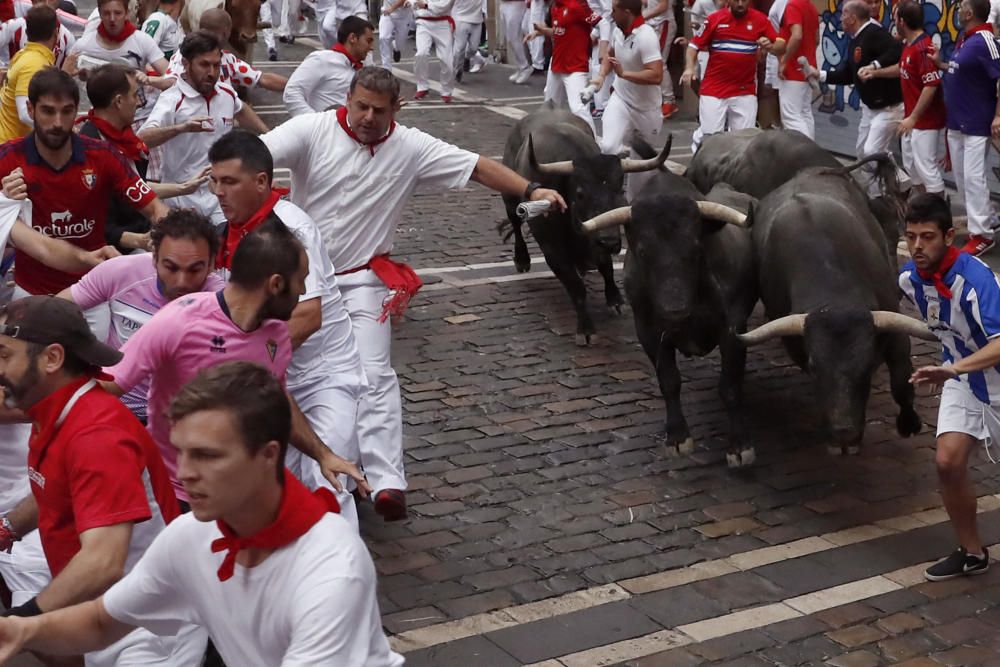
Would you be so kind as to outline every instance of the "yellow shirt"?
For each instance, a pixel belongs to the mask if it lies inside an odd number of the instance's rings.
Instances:
[[[54,52],[44,45],[36,42],[29,42],[16,53],[11,61],[6,80],[0,92],[0,143],[24,136],[31,132],[32,128],[22,123],[18,114],[16,98],[20,96],[27,97],[29,84],[34,74],[46,67],[54,65],[55,59]]]

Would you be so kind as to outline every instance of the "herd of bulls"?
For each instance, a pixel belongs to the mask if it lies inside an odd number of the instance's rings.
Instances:
[[[936,340],[923,323],[899,313],[896,254],[905,197],[899,191],[892,162],[886,155],[871,156],[846,167],[801,133],[778,130],[751,130],[707,136],[687,169],[668,161],[670,139],[659,154],[639,141],[632,147],[645,159],[635,160],[603,155],[586,125],[567,111],[545,108],[522,119],[508,138],[503,162],[530,180],[558,190],[570,205],[565,213],[530,219],[528,224],[550,268],[566,288],[577,314],[577,344],[587,344],[595,330],[587,309],[583,272],[596,266],[604,279],[606,304],[620,310],[622,299],[612,276],[612,256],[620,252],[622,227],[627,240],[624,282],[638,338],[655,370],[666,407],[667,447],[687,454],[695,448],[680,403],[681,381],[675,354],[704,356],[719,347],[721,358],[720,394],[729,416],[729,466],[749,466],[756,458],[742,418],[742,389],[747,347],[780,337],[793,361],[809,374],[836,453],[857,453],[862,437],[873,372],[884,362],[889,368],[892,395],[899,407],[897,430],[903,437],[919,433],[922,423],[914,408],[909,336]],[[515,265],[520,272],[531,267],[514,198],[504,197],[515,243]],[[870,198],[850,174],[866,164],[877,176],[881,195]],[[628,207],[622,193],[626,173],[644,171],[642,185]],[[747,333],[747,320],[760,299],[769,322]]]

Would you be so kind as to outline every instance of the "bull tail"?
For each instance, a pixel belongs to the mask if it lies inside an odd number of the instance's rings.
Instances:
[[[903,220],[906,204],[906,197],[900,185],[895,162],[889,154],[884,152],[880,152],[865,156],[855,162],[842,167],[828,170],[829,172],[843,175],[847,175],[860,168],[871,163],[877,163],[874,169],[874,176],[878,182],[881,195],[888,205],[893,209],[899,220]]]
[[[855,162],[839,168],[831,169],[832,172],[838,173],[846,175],[872,162],[878,162],[880,168],[887,163],[892,166],[894,171],[894,166],[890,157],[886,152],[880,152],[865,156]]]
[[[514,226],[509,218],[504,218],[496,221],[496,229],[501,236],[504,243],[508,242],[514,234]]]

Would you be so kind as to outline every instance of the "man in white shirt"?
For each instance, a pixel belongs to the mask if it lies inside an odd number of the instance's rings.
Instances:
[[[192,500],[192,512],[178,518],[157,538],[131,572],[99,599],[73,607],[60,614],[0,620],[0,661],[25,648],[70,655],[106,646],[139,626],[168,636],[184,623],[195,623],[206,628],[226,664],[244,667],[274,667],[278,665],[341,665],[355,667],[400,667],[404,659],[392,651],[382,630],[376,594],[376,576],[372,560],[358,534],[336,512],[336,500],[324,490],[312,494],[282,467],[292,421],[288,401],[280,384],[266,369],[248,362],[226,362],[203,371],[176,396],[169,411],[174,424],[170,439],[179,450],[180,474]]]
[[[175,85],[162,93],[148,119],[139,131],[139,136],[151,147],[163,145],[162,178],[169,182],[185,182],[208,166],[207,150],[216,139],[232,129],[236,120],[245,128],[260,132],[267,131],[266,126],[242,104],[232,87],[219,81],[222,53],[217,38],[209,32],[197,31],[186,36],[180,48],[185,70]],[[225,223],[225,217],[206,183],[196,193],[175,198],[176,206],[193,208],[209,218],[220,229]]]
[[[663,118],[669,118],[677,111],[676,100],[671,76],[667,67],[669,56],[677,34],[677,25],[674,13],[674,0],[650,0],[645,5],[644,16],[646,23],[652,27],[658,36],[662,59],[664,64],[664,73],[661,85],[662,98],[663,102],[661,111]]]
[[[665,74],[658,36],[654,29],[642,20],[642,0],[613,0],[612,17],[614,28],[611,47],[598,76],[591,84],[594,88],[600,89],[606,76],[613,71],[616,76],[615,88],[603,114],[603,132],[601,140],[601,152],[608,154],[618,154],[627,148],[626,142],[636,131],[647,143],[654,144],[663,125],[660,97],[660,83]],[[629,176],[629,194],[634,196],[642,180]]]
[[[0,62],[6,65],[13,58],[14,54],[27,44],[26,24],[23,14],[4,23],[0,27]],[[76,39],[70,30],[60,23],[58,29],[58,36],[52,50],[55,55],[55,66],[61,68],[70,49],[75,43]],[[57,11],[59,0],[33,0],[32,6],[44,4]]]
[[[467,63],[469,71],[473,73],[479,72],[486,65],[486,60],[478,51],[484,15],[484,5],[483,0],[454,0],[451,14],[455,24],[454,43],[453,47],[455,79],[460,82]]]
[[[429,82],[430,55],[433,48],[440,62],[440,78],[442,103],[451,103],[454,83],[453,57],[455,24],[450,12],[453,0],[406,0],[407,4],[413,7],[416,24],[416,51],[414,63],[414,73],[417,79],[417,90],[413,99],[418,101],[428,96]]]
[[[347,18],[352,16],[367,20],[368,18],[367,4],[366,0],[334,0],[332,8],[326,12],[321,19],[317,13],[317,22],[318,32],[323,48],[331,48],[335,43],[342,22]]]
[[[514,66],[515,70],[509,80],[515,83],[525,83],[531,76],[533,69],[524,43],[526,18],[528,14],[525,0],[500,0],[500,13],[506,46],[507,64]]]
[[[273,218],[281,220],[302,244],[310,261],[304,291],[288,323],[293,349],[292,360],[287,372],[287,389],[322,442],[336,454],[354,463],[360,460],[356,434],[358,403],[368,387],[349,316],[344,305],[333,266],[324,248],[323,240],[317,225],[302,209],[280,197],[282,191],[272,190],[273,159],[260,138],[239,129],[218,140],[209,150],[213,187],[228,221],[219,268],[227,276],[232,255],[241,240],[258,226]],[[290,448],[285,458],[288,469],[310,489],[325,487],[334,491],[341,508],[341,515],[356,527],[358,522],[356,508],[345,477],[341,477],[342,491],[333,490],[313,460]]]
[[[179,48],[183,33],[178,22],[178,18],[184,5],[183,0],[160,0],[157,10],[148,16],[142,25],[142,31],[152,37],[168,61]]]
[[[360,69],[374,45],[374,26],[363,18],[350,16],[342,21],[338,29],[338,42],[330,49],[317,50],[309,54],[290,76],[283,95],[284,102],[291,116],[327,110],[332,106],[343,106],[346,102],[347,91],[356,71]]]
[[[329,112],[293,118],[262,137],[274,157],[275,165],[292,171],[292,200],[318,223],[329,256],[337,272],[340,289],[349,315],[370,387],[359,410],[359,445],[363,469],[374,491],[375,509],[388,520],[406,517],[402,452],[402,416],[398,382],[390,362],[391,327],[388,317],[408,294],[398,291],[394,296],[372,266],[387,263],[404,274],[406,269],[388,260],[395,230],[415,188],[461,188],[473,179],[495,190],[566,206],[558,193],[533,184],[493,160],[457,148],[413,128],[396,125],[394,118],[400,107],[399,81],[384,68],[364,67],[353,80],[346,107]]]
[[[379,50],[381,66],[391,71],[393,62],[398,62],[402,55],[395,45],[403,42],[406,38],[409,26],[412,20],[412,12],[410,8],[393,0],[382,0],[382,8],[378,26],[379,34]]]

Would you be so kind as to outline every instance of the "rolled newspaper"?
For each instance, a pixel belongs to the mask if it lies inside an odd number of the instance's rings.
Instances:
[[[522,202],[517,206],[516,213],[523,223],[532,219],[540,216],[550,211],[551,203],[547,200]]]
[[[596,88],[592,85],[587,85],[580,93],[580,99],[583,104],[588,104],[594,97],[596,93]]]
[[[808,67],[810,67],[807,58],[804,56],[798,56],[797,62],[802,69],[803,73],[806,72]],[[807,76],[806,75],[806,79],[815,92],[820,93],[820,89],[819,84],[817,79]]]

